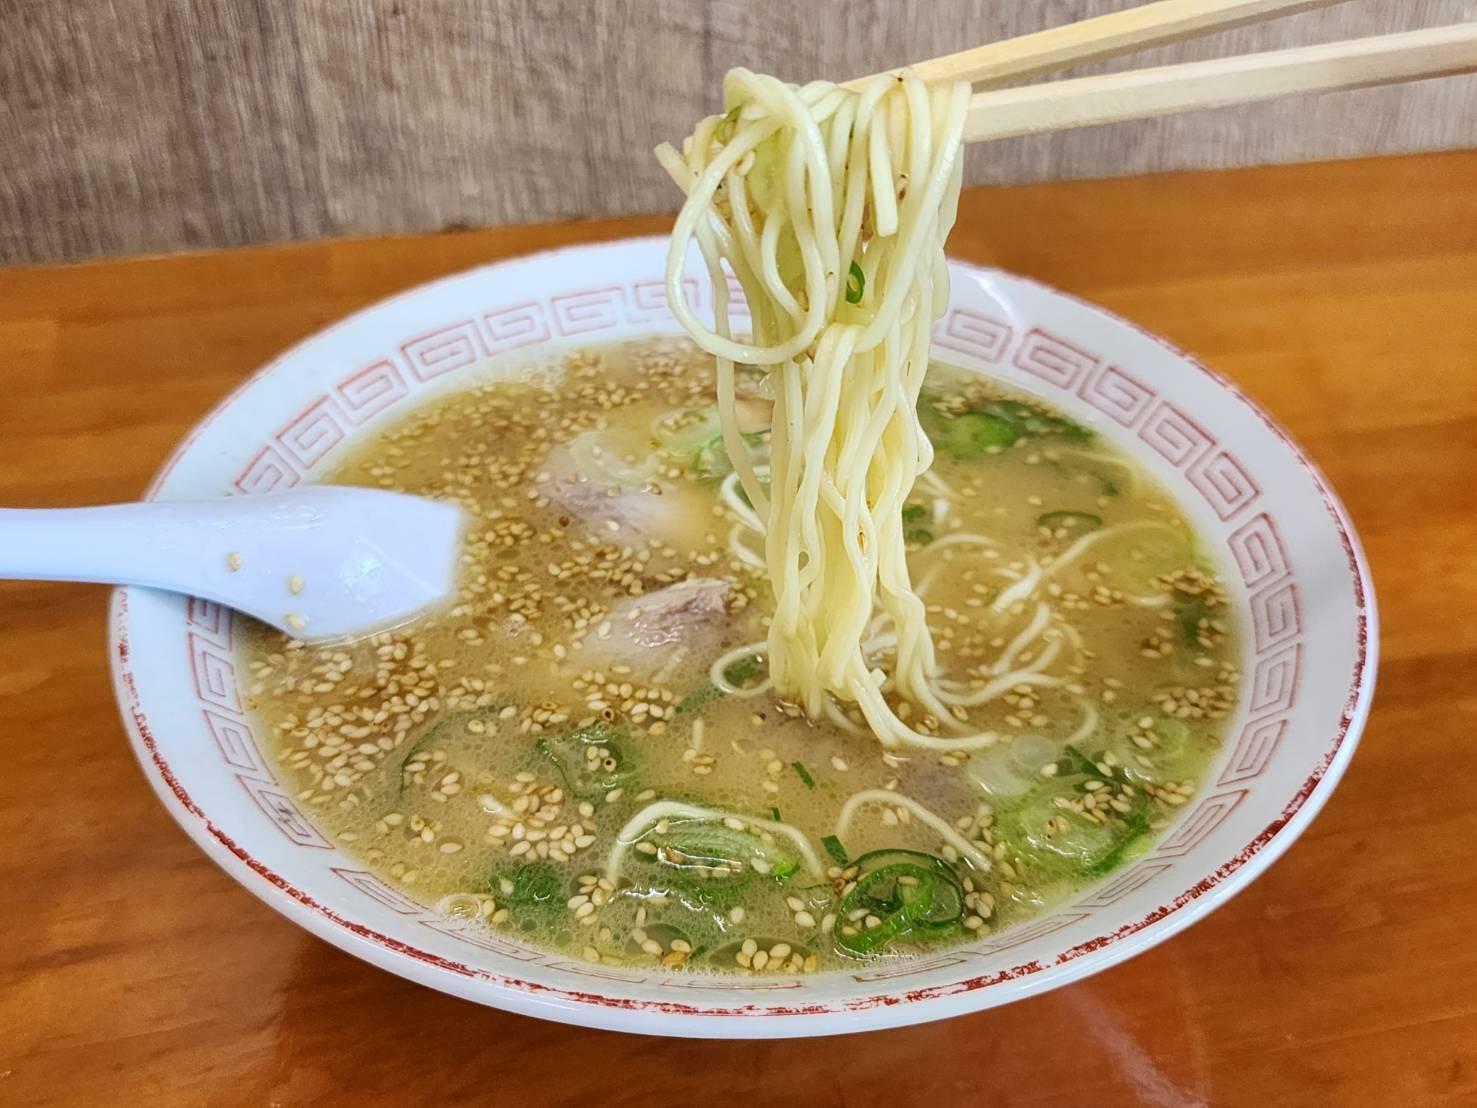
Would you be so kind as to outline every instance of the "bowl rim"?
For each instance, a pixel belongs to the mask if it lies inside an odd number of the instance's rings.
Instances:
[[[1202,374],[1259,420],[1287,449],[1317,491],[1343,545],[1354,596],[1357,658],[1339,726],[1320,763],[1295,791],[1284,809],[1223,865],[1140,919],[1078,946],[1048,966],[1034,961],[945,986],[880,993],[839,1003],[822,1001],[794,1004],[699,1004],[614,997],[584,990],[560,988],[465,965],[382,934],[333,911],[273,871],[217,826],[192,799],[158,748],[134,680],[128,630],[129,586],[113,590],[106,633],[115,695],[137,760],[151,787],[178,824],[212,860],[258,898],[317,937],[384,970],[459,997],[521,1014],[602,1029],[683,1037],[796,1037],[887,1029],[977,1011],[1069,984],[1136,956],[1179,933],[1231,899],[1283,855],[1322,808],[1340,780],[1360,740],[1375,690],[1379,650],[1379,614],[1367,560],[1345,507],[1317,466],[1275,419],[1230,380],[1165,339],[1099,305],[1028,277],[1007,273],[1011,279],[1072,302],[1112,324],[1131,329]],[[394,303],[508,264],[604,249],[667,243],[665,235],[640,235],[570,245],[503,258],[416,285],[366,305],[295,342],[256,369],[200,418],[174,447],[143,494],[152,500],[203,432],[231,409],[246,390],[318,340]],[[950,257],[950,270],[977,278],[1004,271]]]

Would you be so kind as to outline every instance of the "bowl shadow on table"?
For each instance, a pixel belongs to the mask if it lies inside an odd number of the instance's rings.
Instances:
[[[1006,1007],[915,1027],[840,1037],[759,1041],[676,1039],[588,1030],[482,1007],[381,972],[326,944],[305,937],[285,990],[268,1099],[273,1105],[320,1103],[353,1090],[354,1104],[403,1104],[410,1093],[418,1103],[444,1103],[496,1093],[500,1103],[603,1106],[676,1104],[698,1095],[722,1103],[769,1103],[782,1093],[787,1102],[867,1108],[919,1103],[980,1103],[982,1088],[1011,1092],[986,1102],[1017,1106],[1080,1103],[1109,1094],[1109,1102],[1185,1106],[1205,1104],[1204,1052],[1182,1034],[1166,1041],[1162,1013],[1176,998],[1135,994],[1161,991],[1167,976],[1183,991],[1189,979],[1171,967],[1149,977],[1113,972]],[[1181,959],[1170,950],[1146,955],[1173,967]]]

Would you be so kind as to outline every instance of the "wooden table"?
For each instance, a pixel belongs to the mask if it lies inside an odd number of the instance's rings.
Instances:
[[[1234,377],[1291,429],[1342,492],[1368,548],[1383,609],[1383,670],[1372,720],[1345,782],[1304,838],[1248,891],[1189,932],[1121,967],[1039,998],[954,1021],[859,1037],[769,1043],[668,1041],[578,1030],[475,1007],[379,972],[294,928],[209,864],[158,806],[135,766],[116,715],[103,658],[103,590],[44,584],[0,584],[0,1086],[0,1104],[476,1104],[661,1106],[694,1103],[897,1105],[1393,1105],[1477,1103],[1477,791],[1477,205],[1476,153],[972,192],[965,200],[952,252],[1035,276],[1132,317]],[[271,354],[359,306],[447,271],[556,244],[658,230],[666,221],[649,219],[314,245],[0,272],[0,504],[65,506],[133,498],[194,419]]]

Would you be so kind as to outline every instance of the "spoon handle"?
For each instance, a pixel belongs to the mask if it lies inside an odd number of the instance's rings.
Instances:
[[[202,585],[230,574],[230,532],[260,517],[258,511],[242,512],[237,502],[224,500],[212,505],[154,502],[71,509],[0,509],[0,578],[143,585],[197,593]]]
[[[315,484],[287,492],[196,501],[162,501],[57,510],[0,509],[0,578],[69,581],[142,586],[198,596],[244,612],[300,638],[321,641],[370,632],[401,623],[444,600],[455,589],[463,514],[453,505],[381,490]]]

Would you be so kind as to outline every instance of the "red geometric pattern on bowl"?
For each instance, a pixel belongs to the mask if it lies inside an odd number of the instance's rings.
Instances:
[[[406,897],[397,890],[382,881],[370,872],[339,867],[331,867],[331,871],[356,890],[388,908],[402,915],[419,915],[423,910],[422,906]]]
[[[1240,735],[1217,785],[1228,785],[1250,780],[1260,776],[1276,752],[1288,725],[1287,716],[1273,716],[1249,722]]]
[[[325,395],[277,433],[276,439],[300,467],[307,469],[318,463],[336,446],[346,438],[345,419],[337,412],[337,406],[332,397]]]
[[[980,954],[993,954],[1033,941],[1087,918],[1087,914],[1079,912],[1072,913],[1060,912],[1054,915],[1047,915],[1005,930],[997,937],[969,949]]]
[[[598,965],[586,962],[550,959],[543,962],[547,968],[554,969],[576,976],[598,981],[612,981],[627,984],[645,984],[650,979],[646,975],[634,974],[619,967]],[[655,984],[663,984],[660,980]]]
[[[1140,430],[1139,436],[1176,469],[1184,469],[1209,451],[1215,444],[1213,437],[1176,406],[1167,401],[1161,401]],[[1196,485],[1197,490],[1206,495],[1204,485]]]
[[[290,842],[299,847],[319,849],[334,849],[298,809],[288,795],[272,782],[266,782],[238,774],[237,779],[267,818]]]
[[[550,332],[546,314],[542,305],[531,300],[484,313],[482,317],[489,353],[496,354],[548,340]]]
[[[726,274],[726,284],[728,291],[728,313],[734,317],[750,318],[750,312],[747,302],[746,295],[741,284],[732,274]]]
[[[1202,463],[1190,468],[1187,478],[1212,507],[1222,521],[1228,520],[1260,495],[1260,489],[1237,460],[1223,449],[1210,456]]]
[[[408,394],[409,388],[401,372],[392,361],[382,358],[351,374],[333,386],[333,392],[352,424],[359,425],[391,406]]]
[[[1302,630],[1297,587],[1290,578],[1251,595],[1249,602],[1251,611],[1254,641],[1258,651],[1265,651],[1298,635]]]
[[[251,450],[232,484],[243,493],[291,487],[303,478],[286,449],[307,469],[349,438],[351,428],[414,398],[421,382],[475,366],[483,357],[568,334],[586,340],[648,311],[654,319],[668,316],[663,278],[654,275],[620,285],[568,290],[547,297],[488,308],[474,321],[456,321],[397,342],[329,388],[273,439]],[[1252,717],[1237,736],[1217,789],[1234,783],[1248,786],[1196,800],[1146,858],[1064,907],[940,959],[915,960],[852,976],[857,980],[893,980],[930,973],[1022,945],[1069,927],[1157,881],[1172,868],[1166,860],[1190,852],[1231,815],[1274,759],[1300,686],[1303,628],[1292,567],[1270,508],[1250,517],[1227,540],[1228,553],[1247,594],[1262,597],[1261,635],[1252,627],[1256,652],[1246,693]],[[1219,519],[1228,520],[1260,503],[1264,494],[1248,469],[1201,426],[1121,364],[1023,321],[1014,327],[972,310],[954,309],[938,324],[938,345],[982,362],[1014,366],[1037,381],[1070,393],[1121,426],[1128,427],[1174,468]],[[254,753],[256,766],[265,766],[236,696],[234,668],[218,649],[229,642],[230,618],[190,609],[188,645],[200,705],[231,725],[216,745],[225,763],[238,768]],[[419,925],[468,945],[591,978],[640,982],[623,970],[556,959],[499,938],[484,929],[414,905]],[[270,821],[297,847],[332,850],[276,785],[236,775]],[[662,987],[723,993],[798,987],[799,983],[658,975]],[[1007,981],[1047,968],[1034,962],[985,977],[929,987],[907,994],[907,999],[945,996]],[[1057,956],[1056,965],[1134,932],[1195,899],[1193,889],[1142,922]],[[748,316],[742,289],[728,276],[731,315]],[[382,904],[386,886],[345,879],[360,894]],[[843,1005],[850,1010],[897,1002],[894,994]],[[684,286],[690,299],[703,300],[707,287]],[[1259,848],[1255,842],[1228,869],[1235,869]],[[572,999],[604,1003],[599,996],[576,993]],[[775,1014],[815,1009],[772,1009]],[[408,916],[413,902],[400,898]],[[1306,792],[1287,811],[1295,812]]]
[[[526,962],[544,962],[546,957],[542,953],[516,943],[505,941],[478,923],[427,913],[425,918],[419,920],[420,925],[468,945]]]
[[[242,710],[237,684],[235,663],[230,655],[222,652],[219,646],[207,641],[192,631],[188,637],[192,674],[194,678],[196,694],[205,705],[222,708],[238,716]]]
[[[400,348],[414,375],[422,381],[429,381],[454,370],[466,368],[475,364],[488,354],[483,345],[476,326],[471,320],[463,320],[406,340]]]
[[[202,638],[228,649],[231,647],[231,610],[215,602],[195,597],[186,597],[186,621]]]
[[[647,324],[660,321],[669,321],[675,319],[668,301],[665,280],[650,279],[633,281],[631,288],[631,307],[626,316],[628,323]],[[700,285],[695,278],[688,277],[683,280],[684,299],[694,311],[700,307],[701,295]]]
[[[793,978],[728,978],[693,975],[667,975],[657,979],[657,984],[664,988],[699,990],[706,992],[744,992],[789,990],[802,988],[801,980]]]
[[[276,446],[268,445],[263,447],[243,468],[233,483],[236,489],[247,495],[257,495],[279,491],[296,485],[299,481],[299,475],[281,451]]]
[[[1247,789],[1241,789],[1204,798],[1183,817],[1160,844],[1153,854],[1155,858],[1179,857],[1191,851],[1216,829],[1247,796]]]
[[[1264,513],[1251,518],[1228,538],[1228,549],[1247,589],[1254,590],[1269,582],[1278,580],[1290,574],[1291,569],[1282,540],[1269,516]]]
[[[899,963],[885,964],[874,970],[850,974],[853,980],[864,983],[886,981],[935,971],[965,964],[969,960],[965,957],[953,956],[920,959]]]
[[[208,728],[226,764],[268,778],[273,776],[262,760],[249,726],[242,718],[225,716],[216,710],[204,709],[203,714]]]
[[[563,336],[585,335],[615,327],[620,323],[626,300],[625,289],[617,284],[602,288],[552,296],[549,302],[556,332]]]
[[[935,328],[932,337],[934,345],[968,356],[988,364],[998,364],[1011,345],[1014,330],[1007,324],[970,309],[955,308],[950,310]]]
[[[1298,608],[1297,586],[1289,579],[1280,585],[1272,585],[1251,594],[1251,632],[1258,650],[1269,650],[1300,634],[1303,629],[1303,615]]]
[[[1064,391],[1071,392],[1086,375],[1099,364],[1101,359],[1040,328],[1032,328],[1026,335],[1014,359],[1015,366]]]
[[[1126,428],[1132,428],[1148,410],[1157,394],[1152,388],[1117,366],[1107,365],[1084,381],[1078,393],[1085,401]]]
[[[1293,707],[1297,693],[1301,661],[1301,646],[1295,643],[1274,653],[1258,657],[1254,667],[1248,695],[1249,715],[1259,720],[1270,714],[1285,712]]]
[[[1115,876],[1096,889],[1091,896],[1078,902],[1083,907],[1107,907],[1144,887],[1161,874],[1171,868],[1169,863],[1141,862],[1120,875]]]

